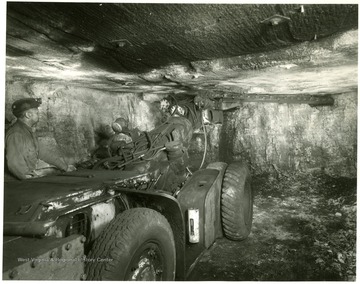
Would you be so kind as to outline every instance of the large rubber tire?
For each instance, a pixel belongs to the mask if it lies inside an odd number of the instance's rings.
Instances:
[[[239,241],[246,239],[251,231],[253,215],[253,195],[251,187],[251,181],[250,172],[247,166],[244,162],[237,162],[229,165],[225,172],[223,182],[221,197],[221,215],[223,230],[226,237],[232,240]]]
[[[108,226],[96,240],[87,258],[86,267],[87,280],[174,280],[175,276],[175,265],[176,259],[175,244],[172,230],[166,218],[154,210],[146,208],[133,208],[125,211],[117,216]]]

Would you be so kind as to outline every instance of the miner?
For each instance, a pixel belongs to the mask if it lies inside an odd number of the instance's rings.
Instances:
[[[35,131],[35,127],[39,120],[39,107],[41,104],[41,98],[24,98],[16,101],[12,104],[12,111],[17,120],[7,131],[5,138],[5,145],[7,166],[9,171],[16,177],[20,179],[26,179],[39,177],[62,171],[72,171],[77,169],[72,165],[67,165],[61,158],[54,161],[50,161],[51,152],[49,153],[44,149],[39,150],[39,145]]]

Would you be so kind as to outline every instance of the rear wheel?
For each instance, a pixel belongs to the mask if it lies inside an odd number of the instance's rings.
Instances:
[[[253,196],[251,188],[251,181],[250,172],[247,166],[244,162],[237,162],[229,165],[225,172],[221,196],[221,213],[223,229],[226,237],[232,240],[240,241],[246,239],[250,233],[252,224],[253,210]]]
[[[130,280],[145,281],[174,280],[175,274],[175,246],[173,234],[170,225],[164,216],[154,210],[146,208],[133,208],[125,211],[117,216],[113,221],[102,233],[96,240],[88,258],[86,269],[88,280]]]

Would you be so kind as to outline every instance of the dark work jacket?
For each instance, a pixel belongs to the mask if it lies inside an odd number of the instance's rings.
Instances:
[[[5,143],[6,157],[8,169],[15,176],[20,179],[25,179],[30,177],[26,175],[34,175],[33,171],[37,169],[37,165],[40,159],[48,163],[48,159],[43,153],[43,156],[39,150],[39,146],[37,138],[31,127],[30,127],[23,122],[18,119],[7,131],[5,138]],[[67,165],[59,159],[59,161],[55,163],[57,168],[65,170]],[[50,161],[51,165],[55,162]]]
[[[5,140],[6,158],[9,171],[17,177],[21,179],[25,179],[27,175],[31,175],[36,168],[37,162],[39,158],[39,148],[37,138],[31,128],[21,121],[17,120],[8,130],[6,134]]]

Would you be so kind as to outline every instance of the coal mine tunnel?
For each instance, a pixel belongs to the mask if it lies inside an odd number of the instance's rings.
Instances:
[[[356,281],[356,223],[358,36],[358,4],[232,4],[210,3],[6,2],[6,54],[4,110],[4,174],[3,279],[23,280],[181,280],[204,281]]]

